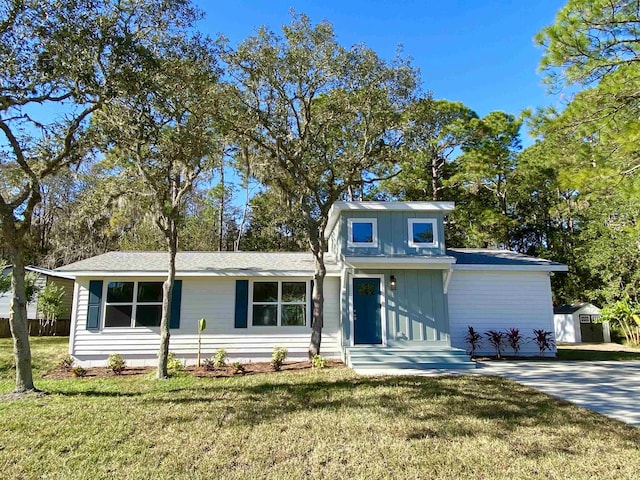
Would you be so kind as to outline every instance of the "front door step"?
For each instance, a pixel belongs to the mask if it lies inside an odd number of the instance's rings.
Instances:
[[[368,347],[358,346],[345,349],[346,362],[350,367],[358,370],[377,369],[414,369],[418,370],[431,369],[475,369],[477,364],[471,360],[464,350],[447,347],[403,348],[380,347],[372,346]]]

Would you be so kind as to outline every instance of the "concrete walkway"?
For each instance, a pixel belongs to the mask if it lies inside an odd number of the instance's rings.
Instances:
[[[482,368],[473,371],[478,374],[502,376],[597,412],[635,426],[640,426],[640,362],[588,362],[584,361],[576,362],[486,362]]]

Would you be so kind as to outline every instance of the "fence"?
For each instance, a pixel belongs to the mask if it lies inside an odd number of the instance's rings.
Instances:
[[[70,320],[64,320],[60,319],[55,322],[55,327],[51,333],[47,333],[48,336],[70,336]],[[5,318],[0,318],[0,338],[7,338],[11,337],[9,322],[9,320]],[[29,334],[32,336],[39,336],[40,325],[38,319],[29,319]]]

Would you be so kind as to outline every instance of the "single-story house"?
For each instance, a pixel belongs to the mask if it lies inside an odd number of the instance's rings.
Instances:
[[[331,208],[326,234],[329,247],[325,257],[327,273],[324,283],[324,319],[321,353],[328,358],[341,358],[352,366],[471,367],[463,341],[469,325],[480,331],[518,327],[528,336],[535,327],[553,331],[550,273],[567,270],[565,265],[504,250],[446,249],[444,234],[444,216],[455,208],[452,202],[338,202]],[[170,350],[187,362],[196,361],[198,318],[207,318],[207,328],[201,337],[204,356],[223,348],[232,360],[257,361],[269,358],[275,345],[288,348],[290,358],[306,358],[311,332],[311,294],[313,286],[314,261],[310,253],[224,252],[178,252],[171,318]],[[110,353],[119,353],[132,365],[155,365],[158,347],[162,284],[166,274],[168,255],[164,252],[111,252],[58,268],[58,272],[75,277],[71,334],[69,352],[82,366],[103,365]],[[537,347],[526,343],[521,354],[537,354]],[[486,341],[482,351],[492,353]]]
[[[577,303],[575,304],[565,304],[554,307],[554,324],[556,341],[570,343],[582,343],[591,342],[598,343],[611,341],[609,321],[600,322],[600,309],[591,303]]]

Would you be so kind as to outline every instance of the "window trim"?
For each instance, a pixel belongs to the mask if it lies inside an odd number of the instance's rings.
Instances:
[[[434,218],[409,218],[408,221],[408,243],[409,247],[414,248],[438,248],[438,221]],[[413,238],[413,226],[416,224],[421,224],[423,223],[428,223],[432,225],[433,233],[433,242],[415,242]]]
[[[159,326],[136,326],[137,309],[138,303],[141,305],[147,305],[162,306],[162,299],[158,302],[138,302],[137,298],[138,294],[139,283],[164,283],[159,281],[148,280],[114,279],[108,279],[104,281],[102,298],[103,296],[102,307],[102,329],[114,330],[117,329],[156,329],[161,327]],[[106,326],[107,306],[130,306],[132,307],[131,321],[129,326]],[[116,283],[134,283],[132,302],[108,302],[108,288],[110,283]]]
[[[355,247],[374,248],[378,248],[378,239],[377,218],[348,218],[348,234],[347,241],[348,247]],[[353,242],[353,223],[372,223],[372,242]]]
[[[247,327],[261,330],[267,328],[287,329],[298,328],[308,328],[311,311],[311,301],[310,280],[306,278],[300,278],[264,277],[249,280],[248,298]],[[254,305],[277,305],[277,325],[254,325],[253,320],[253,309]],[[253,297],[254,287],[254,283],[278,283],[278,298],[276,302],[254,302]],[[304,325],[282,325],[282,305],[302,305],[304,304],[305,320]],[[305,302],[282,302],[282,283],[305,283]]]

